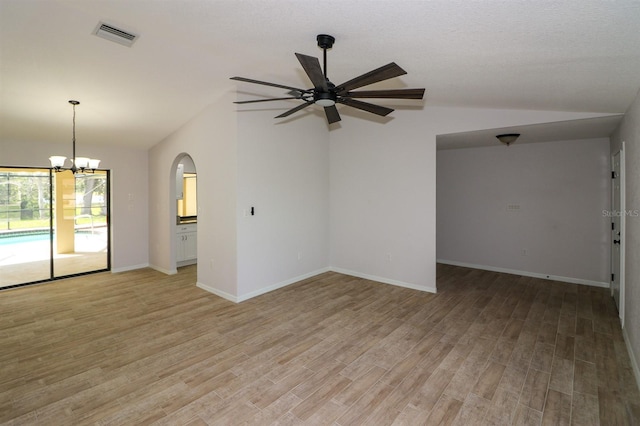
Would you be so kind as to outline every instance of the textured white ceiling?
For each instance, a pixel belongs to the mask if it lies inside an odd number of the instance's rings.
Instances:
[[[334,35],[337,43],[329,53],[328,75],[337,84],[394,60],[409,73],[384,84],[389,87],[427,87],[425,103],[429,105],[624,113],[640,88],[640,0],[568,0],[560,1],[508,0],[384,1],[358,0],[291,1],[279,0],[0,0],[0,138],[63,141],[69,140],[71,110],[66,100],[78,98],[78,135],[84,143],[121,144],[149,147],[164,138],[225,92],[237,88],[246,96],[282,96],[279,89],[233,82],[228,78],[237,75],[295,86],[310,86],[293,52],[321,57],[322,52],[316,45],[315,36],[322,32]],[[90,35],[100,20],[141,34],[131,49]],[[295,105],[287,101],[259,105],[274,109],[274,116]],[[375,102],[392,105],[393,101]]]

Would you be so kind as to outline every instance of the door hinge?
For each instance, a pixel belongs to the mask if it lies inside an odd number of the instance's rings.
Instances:
[[[616,179],[616,172],[614,171],[611,172],[611,177],[612,179]]]
[[[615,224],[613,221],[611,224],[611,229],[614,230],[615,230]]]
[[[611,274],[611,281],[613,282],[615,278],[615,274]]]

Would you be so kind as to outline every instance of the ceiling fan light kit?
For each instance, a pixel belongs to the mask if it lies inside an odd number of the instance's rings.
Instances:
[[[393,109],[357,100],[355,98],[417,99],[423,99],[425,89],[396,89],[361,91],[352,91],[358,88],[406,74],[404,70],[393,62],[336,86],[327,78],[327,49],[331,49],[335,41],[333,35],[321,34],[316,37],[318,46],[323,50],[323,68],[317,58],[298,53],[295,54],[314,87],[310,89],[304,89],[241,77],[230,77],[234,80],[280,88],[288,90],[289,97],[284,97],[233,102],[237,104],[242,104],[290,99],[303,101],[303,103],[275,117],[276,118],[284,118],[313,104],[323,107],[329,125],[342,120],[335,105],[338,103],[381,116],[385,116],[394,111]]]
[[[327,92],[323,92],[325,93],[318,93],[317,99],[315,100],[315,104],[319,105],[323,107],[330,107],[334,105],[335,105],[337,97],[333,93]]]

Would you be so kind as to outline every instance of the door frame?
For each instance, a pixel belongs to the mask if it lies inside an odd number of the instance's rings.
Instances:
[[[612,184],[611,203],[611,210],[612,214],[619,215],[620,237],[619,252],[619,303],[618,312],[621,323],[621,327],[624,328],[625,287],[625,272],[626,230],[626,219],[625,178],[626,174],[625,165],[625,143],[623,140],[620,150],[616,151],[611,157],[611,169],[614,174],[614,167],[615,157],[619,156],[620,167],[618,176],[619,182],[619,192],[618,196],[620,201],[620,206],[619,211],[615,211],[614,200],[615,195],[614,193],[615,189]],[[611,246],[611,272],[613,275],[614,265],[614,245],[613,243],[614,235],[612,231]],[[611,286],[611,295],[613,298],[613,286]]]

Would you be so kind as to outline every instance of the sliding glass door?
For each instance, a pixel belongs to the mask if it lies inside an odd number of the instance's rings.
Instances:
[[[0,168],[0,288],[38,282],[110,269],[109,218],[109,171],[99,171],[89,174],[73,174],[69,171],[55,173],[49,169],[9,168]]]

